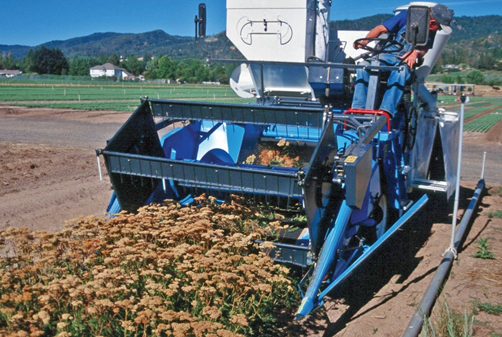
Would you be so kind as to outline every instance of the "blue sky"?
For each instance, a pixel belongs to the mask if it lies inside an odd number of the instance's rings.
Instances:
[[[100,32],[139,33],[160,29],[172,35],[193,36],[194,32],[193,18],[197,14],[198,2],[205,2],[207,6],[208,23],[207,30],[208,34],[219,33],[225,29],[225,0],[125,0],[119,1],[101,0],[0,0],[2,15],[0,22],[0,44],[34,46],[54,40],[64,40]],[[356,19],[376,14],[391,13],[394,8],[407,3],[406,1],[392,0],[332,0],[331,20]],[[479,16],[497,14],[502,16],[502,0],[451,0],[442,3],[454,9],[456,16]]]

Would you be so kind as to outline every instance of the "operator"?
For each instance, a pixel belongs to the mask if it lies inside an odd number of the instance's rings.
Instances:
[[[390,34],[397,42],[403,46],[402,50],[398,51],[398,46],[391,46],[385,49],[390,52],[382,53],[373,57],[378,59],[382,65],[389,66],[399,66],[404,64],[404,70],[395,70],[391,71],[387,82],[387,89],[380,105],[380,109],[388,113],[390,118],[394,116],[398,105],[402,97],[405,85],[410,76],[410,69],[414,68],[432,46],[436,31],[440,30],[442,25],[450,26],[449,25],[453,17],[453,11],[443,5],[439,4],[431,7],[431,14],[429,24],[429,40],[426,46],[413,49],[411,45],[406,44],[405,34],[408,14],[407,10],[403,11],[374,28],[367,34],[366,38],[376,38],[383,34]],[[368,71],[363,69],[358,69],[355,88],[352,105],[352,109],[365,109],[366,105],[366,100],[370,75]],[[361,40],[353,45],[355,49],[365,46],[369,41],[367,40]],[[367,64],[371,64],[365,61],[360,64]],[[390,50],[397,50],[393,52]]]

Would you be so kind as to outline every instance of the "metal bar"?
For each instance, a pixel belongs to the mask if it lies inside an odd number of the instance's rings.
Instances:
[[[372,141],[374,137],[382,128],[386,123],[387,121],[386,117],[382,116],[380,116],[376,121],[375,123],[372,123],[371,127],[364,133],[364,137],[360,140],[360,143],[367,144],[368,144]]]
[[[480,179],[484,179],[485,172],[486,158],[486,151],[484,151],[483,156],[482,168],[481,175]]]
[[[297,170],[267,169],[243,168],[235,166],[224,166],[163,158],[113,152],[104,150],[103,154],[109,163],[110,173],[148,178],[165,179],[171,179],[185,186],[214,189],[221,191],[241,192],[255,193],[300,198],[303,192],[298,184]]]
[[[456,183],[454,204],[452,224],[450,245],[448,249],[453,250],[454,255],[456,256],[456,252],[454,247],[454,243],[455,231],[457,223],[457,218],[460,194],[460,186],[461,172],[462,160],[463,138],[464,112],[465,110],[465,96],[462,96],[461,101],[462,99],[461,110],[460,109],[459,134],[458,155],[457,162]]]
[[[351,69],[349,70],[358,69],[381,70],[393,71],[391,70],[403,70],[405,66],[373,66],[367,65],[345,64],[341,63],[321,62],[290,62],[268,61],[257,61],[240,59],[207,59],[208,62],[221,63],[237,63],[250,64],[273,65],[300,66],[313,67],[330,68],[334,68]]]
[[[323,281],[336,255],[336,250],[339,246],[345,232],[349,220],[352,213],[352,209],[347,204],[345,200],[343,200],[339,213],[333,226],[327,236],[320,254],[318,262],[313,274],[307,290],[296,315],[296,320],[301,319],[308,315],[312,310],[322,304],[321,298],[317,296]]]
[[[425,293],[423,298],[409,323],[407,330],[404,332],[403,337],[416,337],[420,333],[423,323],[424,317],[429,315],[433,304],[436,299],[439,290],[443,284],[444,280],[448,273],[455,257],[452,250],[446,252],[442,259],[430,284]],[[477,187],[469,205],[463,217],[455,236],[455,249],[457,249],[459,244],[462,240],[469,223],[474,210],[479,202],[480,196],[485,184],[483,179],[478,182]]]
[[[100,160],[99,155],[95,156],[97,157],[97,162],[99,175],[100,181],[103,181],[102,173],[101,168]]]
[[[268,253],[274,262],[283,263],[288,263],[303,267],[307,267],[309,258],[308,257],[310,251],[309,247],[292,244],[283,243],[275,242],[271,242],[275,247]],[[256,243],[261,244],[266,241],[257,240]]]
[[[155,117],[162,117],[172,120],[212,120],[218,122],[238,123],[260,125],[268,125],[275,124],[322,128],[323,109],[319,109],[300,107],[273,107],[269,106],[229,104],[217,103],[210,103],[162,100],[149,100],[152,106],[152,112]]]

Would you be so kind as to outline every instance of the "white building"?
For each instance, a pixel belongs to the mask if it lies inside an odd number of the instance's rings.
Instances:
[[[129,73],[124,69],[110,63],[106,63],[102,65],[93,66],[95,67],[90,68],[90,76],[93,77],[115,77],[124,79],[127,77],[133,77],[133,75]]]
[[[19,70],[13,70],[3,69],[5,70],[0,70],[0,77],[5,77],[10,78],[21,74],[22,72]]]

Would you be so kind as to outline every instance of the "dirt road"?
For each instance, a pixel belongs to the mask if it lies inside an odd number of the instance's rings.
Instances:
[[[118,129],[130,114],[110,112],[95,112],[68,110],[31,109],[16,107],[0,107],[0,219],[0,230],[10,226],[24,226],[32,229],[53,231],[63,229],[65,220],[85,215],[103,215],[111,194],[110,185],[104,173],[104,180],[100,182],[95,149],[104,147],[107,141]]]
[[[63,228],[66,220],[82,216],[104,214],[111,192],[111,186],[105,175],[103,181],[99,181],[95,148],[103,148],[107,140],[115,133],[131,113],[61,110],[0,106],[0,230],[10,226],[22,226],[37,230],[57,231]],[[396,236],[386,247],[385,259],[377,259],[367,266],[361,276],[348,282],[345,299],[330,300],[323,309],[294,327],[299,335],[323,336],[401,336],[431,279],[449,240],[451,218],[445,212],[441,215],[432,201],[421,216]],[[487,152],[486,179],[490,194],[483,199],[481,209],[464,244],[460,259],[454,263],[453,272],[442,295],[454,309],[463,312],[476,300],[497,304],[502,302],[500,287],[502,223],[500,218],[489,219],[485,212],[502,209],[502,190],[497,192],[502,184],[502,176],[499,172],[502,164],[502,122],[487,134],[466,134],[464,140],[463,168],[462,175],[465,206],[480,175],[483,152]],[[476,318],[476,336],[487,336],[491,333],[502,333],[502,319],[482,312]],[[476,240],[481,237],[490,237],[497,260],[481,260],[470,257],[476,250]]]

